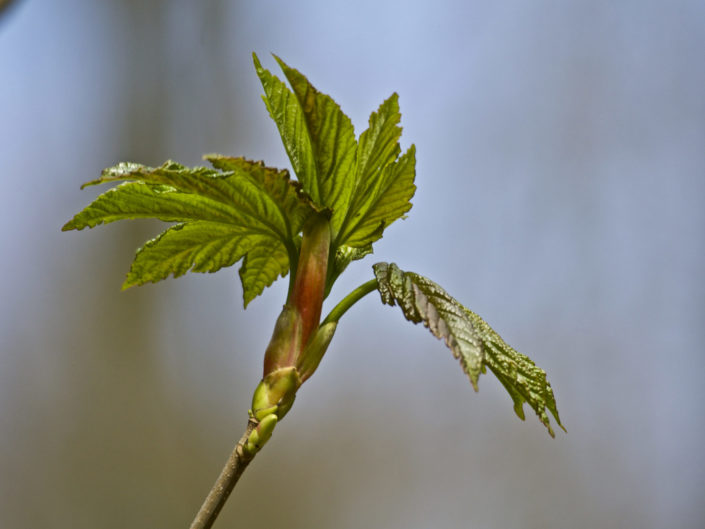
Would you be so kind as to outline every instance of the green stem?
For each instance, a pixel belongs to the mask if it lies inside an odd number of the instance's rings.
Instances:
[[[351,307],[358,301],[366,295],[378,288],[378,284],[376,279],[372,279],[353,290],[334,307],[321,324],[322,325],[332,322],[337,322],[344,314]]]

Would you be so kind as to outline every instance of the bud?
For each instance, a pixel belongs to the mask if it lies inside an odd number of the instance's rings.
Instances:
[[[300,356],[296,367],[301,378],[302,383],[311,376],[318,366],[330,343],[337,327],[337,322],[330,322],[319,327]]]
[[[252,415],[263,428],[254,430],[248,441],[246,449],[251,451],[259,448],[269,437],[277,421],[282,419],[293,404],[296,392],[304,380],[314,372],[327,348],[335,330],[336,323],[327,324],[319,328],[322,305],[325,293],[331,237],[329,221],[327,215],[317,214],[304,226],[300,252],[292,290],[278,318],[264,358],[263,378],[253,394]]]
[[[301,333],[301,346],[304,347],[308,342],[312,332],[318,327],[320,319],[326,284],[331,237],[329,221],[324,215],[317,215],[307,223],[303,230],[303,236],[294,287],[289,302],[301,317],[302,328]]]
[[[267,416],[274,414],[280,419],[286,414],[293,404],[296,392],[302,383],[298,373],[295,367],[288,367],[276,370],[264,377],[257,387],[253,395],[252,407],[252,411],[254,418],[260,421]]]
[[[268,415],[259,422],[256,428],[252,431],[243,447],[244,452],[249,456],[253,457],[271,437],[278,420],[277,415]]]
[[[331,235],[328,218],[323,215],[317,215],[303,228],[303,236],[296,274],[292,291],[276,322],[272,337],[265,353],[263,372],[263,378],[278,369],[298,365],[300,356],[306,347],[313,332],[318,328],[325,291]]]
[[[265,352],[263,378],[278,369],[285,367],[290,367],[294,365],[299,352],[302,347],[301,342],[302,327],[301,316],[294,308],[289,305],[285,305],[276,322],[270,342]]]

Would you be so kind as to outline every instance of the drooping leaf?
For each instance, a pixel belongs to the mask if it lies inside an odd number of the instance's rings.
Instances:
[[[249,250],[239,271],[243,287],[244,306],[246,307],[251,301],[262,293],[265,287],[269,287],[279,276],[283,277],[289,272],[289,259],[286,249],[281,242],[274,239],[269,239],[262,241]]]
[[[545,371],[535,365],[529,357],[518,352],[510,346],[477,314],[465,308],[466,317],[473,323],[481,338],[485,349],[484,363],[500,381],[512,398],[516,414],[524,420],[523,402],[527,402],[534,410],[551,435],[555,436],[546,409],[550,411],[560,427],[565,430],[560,420],[552,388],[547,379]]]
[[[306,142],[289,137],[290,130],[299,135],[307,135],[313,161],[311,165],[303,163],[295,170],[300,181],[318,204],[327,207],[332,211],[331,230],[336,233],[347,211],[355,182],[354,167],[357,146],[353,127],[350,120],[331,97],[318,91],[301,73],[285,64],[279,57],[274,56],[293,89],[294,101],[290,95],[282,96],[287,87],[268,71],[263,69],[255,55],[255,64],[265,90],[265,102],[280,131],[283,140],[291,159],[292,165],[300,161],[293,153],[304,151]]]
[[[551,387],[546,378],[546,374],[527,357],[514,350],[479,316],[462,305],[438,285],[430,280],[417,274],[400,270],[395,264],[379,263],[373,266],[383,303],[400,306],[405,317],[415,323],[423,322],[433,335],[444,340],[467,374],[476,390],[479,375],[485,371],[485,366],[489,367],[508,391],[513,400],[515,413],[524,420],[523,403],[527,402],[533,409],[550,434],[554,436],[547,410],[551,412],[557,423],[562,427]]]
[[[180,223],[149,242],[138,252],[124,287],[158,281],[172,274],[177,277],[190,270],[196,272],[212,272],[235,263],[253,250],[255,264],[245,268],[251,272],[241,275],[246,297],[256,296],[269,283],[288,270],[290,253],[296,252],[296,241],[303,224],[317,210],[299,184],[289,179],[287,172],[265,167],[261,162],[211,155],[209,159],[217,169],[198,168],[190,169],[170,161],[156,169],[136,164],[121,164],[105,170],[100,178],[85,185],[91,185],[109,182],[126,181],[102,194],[64,226],[63,230],[80,229],[118,220],[153,217],[164,221]],[[277,251],[266,255],[256,250],[257,246],[276,247]]]
[[[410,272],[403,272],[395,264],[378,263],[373,266],[383,303],[391,305],[399,304],[406,318],[414,323],[423,323],[438,339],[443,339],[454,355],[460,362],[475,389],[483,366],[483,349],[482,344],[473,327],[465,322],[466,317],[461,307],[437,285],[422,277]]]

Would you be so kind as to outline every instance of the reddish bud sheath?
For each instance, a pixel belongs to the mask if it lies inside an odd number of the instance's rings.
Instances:
[[[300,357],[304,352],[313,332],[318,328],[325,290],[331,234],[328,219],[322,215],[318,215],[307,223],[303,230],[303,236],[294,285],[289,298],[278,318],[269,344],[265,353],[263,377],[278,369],[298,366],[301,362]]]
[[[319,325],[327,275],[328,261],[331,239],[329,220],[320,214],[313,219],[304,227],[302,243],[294,287],[291,296],[289,304],[296,310],[301,317],[301,350],[305,347],[312,333]]]
[[[301,341],[301,318],[294,308],[289,305],[285,305],[276,322],[270,342],[265,352],[263,376],[264,377],[276,370],[284,367],[293,366],[299,353],[302,348]]]

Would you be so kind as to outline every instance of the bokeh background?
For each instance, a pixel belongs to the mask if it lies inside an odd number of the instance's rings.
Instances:
[[[347,314],[317,375],[301,390],[295,408],[245,474],[216,527],[314,528],[701,528],[705,526],[704,398],[705,288],[705,3],[697,0],[437,2],[66,0],[18,0],[0,12],[0,278],[0,526],[4,528],[187,527],[245,425],[249,399],[260,375],[262,354],[284,297],[286,281],[280,281],[243,312],[236,268],[119,291],[137,246],[160,230],[159,222],[124,222],[78,233],[60,233],[60,226],[101,191],[78,186],[120,160],[156,165],[169,158],[196,166],[207,151],[245,156],[288,167],[275,127],[266,114],[250,58],[253,50],[274,70],[269,51],[279,54],[337,100],[361,132],[371,111],[394,90],[400,94],[405,146],[418,145],[417,192],[409,219],[391,226],[372,257],[352,265],[333,298],[371,277],[371,263],[384,259],[431,277],[491,323],[504,338],[547,370],[567,432],[552,440],[529,410],[524,424],[514,415],[509,397],[491,375],[483,377],[476,395],[450,353],[423,328],[412,326],[372,294]]]

